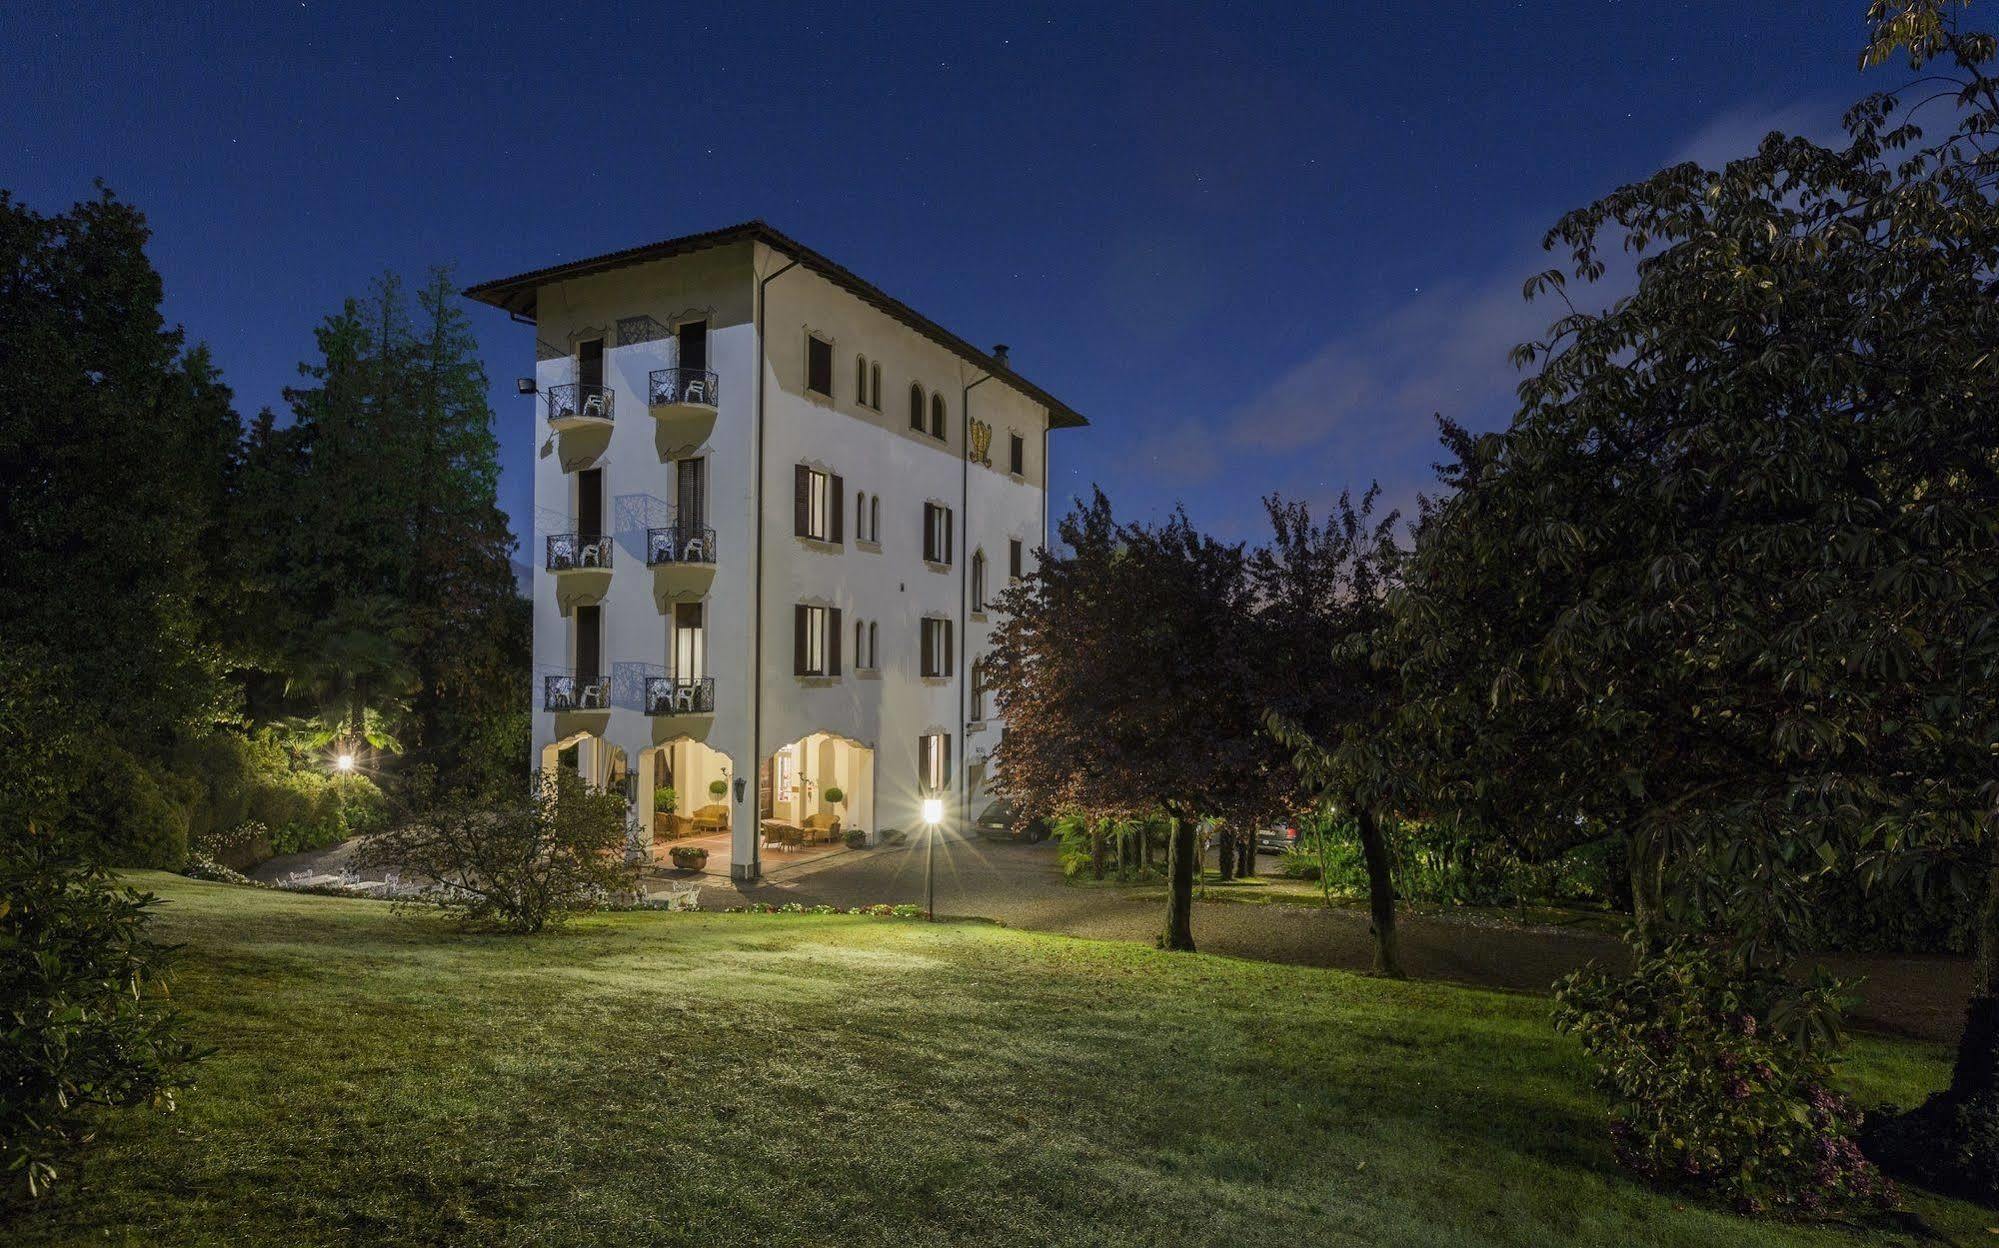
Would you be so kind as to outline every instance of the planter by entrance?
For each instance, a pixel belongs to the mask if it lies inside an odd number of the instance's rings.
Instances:
[[[674,846],[669,851],[670,859],[675,867],[682,870],[701,870],[705,868],[710,853],[706,848],[698,846]]]

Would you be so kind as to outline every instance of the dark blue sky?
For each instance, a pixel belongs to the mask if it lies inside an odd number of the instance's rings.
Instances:
[[[1436,409],[1478,426],[1504,422],[1513,381],[1504,350],[1549,317],[1518,298],[1541,232],[1564,210],[1677,158],[1739,155],[1772,125],[1829,135],[1847,101],[1893,81],[1856,72],[1864,0],[1565,0],[1189,7],[886,5],[483,4],[438,17],[428,4],[278,0],[234,5],[62,4],[17,0],[0,7],[0,183],[45,211],[66,206],[100,177],[150,215],[171,316],[212,346],[246,413],[278,400],[322,315],[380,271],[451,262],[465,283],[761,215],[978,343],[1009,342],[1017,367],[1092,418],[1095,427],[1056,438],[1054,487],[1063,497],[1100,480],[1121,508],[1154,514],[1182,499],[1199,522],[1239,537],[1260,532],[1259,496],[1273,488],[1317,498],[1376,477],[1402,502],[1428,481]],[[510,391],[533,356],[530,332],[475,305],[507,464],[503,503],[526,518],[534,410]]]

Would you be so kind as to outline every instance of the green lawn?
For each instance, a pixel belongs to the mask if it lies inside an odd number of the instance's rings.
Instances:
[[[1315,1245],[1332,1244],[1860,1244],[1856,1231],[1757,1224],[1648,1190],[1614,1169],[1573,1048],[1549,1029],[1543,1000],[1074,940],[972,924],[794,916],[611,914],[544,938],[468,937],[370,902],[277,894],[145,874],[139,881],[168,899],[161,925],[188,948],[176,995],[217,1053],[179,1115],[129,1114],[107,1131],[67,1196],[0,1236],[10,1245],[75,1244],[993,1244]],[[1862,1039],[1848,1071],[1863,1100],[1912,1099],[1943,1076],[1940,1051]],[[1924,1199],[1916,1207],[1946,1235],[1983,1240],[1987,1219],[1968,1207]]]

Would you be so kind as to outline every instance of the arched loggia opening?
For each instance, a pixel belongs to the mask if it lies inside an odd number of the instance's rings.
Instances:
[[[733,806],[731,788],[735,768],[729,756],[692,737],[679,737],[640,752],[634,795],[651,866],[658,869],[672,869],[671,853],[675,847],[706,849],[707,859],[700,870],[728,877],[732,855]]]
[[[758,796],[760,851],[764,873],[847,849],[851,833],[860,832],[859,840],[872,844],[875,830],[875,750],[869,745],[835,734],[818,731],[781,746],[763,761],[758,776]]]

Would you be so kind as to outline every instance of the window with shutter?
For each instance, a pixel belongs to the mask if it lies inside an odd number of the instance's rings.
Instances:
[[[937,794],[948,789],[950,782],[951,734],[927,734],[919,738],[919,762],[922,788],[926,793]]]
[[[830,676],[840,676],[842,672],[842,609],[832,608],[827,613],[827,621],[825,633],[826,659],[825,673]]]
[[[833,381],[833,351],[831,343],[817,336],[809,334],[807,340],[807,373],[806,384],[808,389],[826,397],[832,397]]]
[[[935,635],[933,629],[934,621],[927,618],[921,622],[920,635],[920,675],[927,677],[935,675]]]
[[[802,464],[795,467],[794,535],[812,540],[838,542],[842,540],[843,526],[843,479],[835,475],[812,469]]]
[[[828,608],[797,603],[794,615],[794,673],[800,676],[818,676],[838,673],[837,659],[831,659],[835,665],[829,669]],[[830,644],[837,654],[837,636]]]
[[[1024,475],[1024,439],[1018,434],[1010,434],[1009,469],[1013,475]]]

